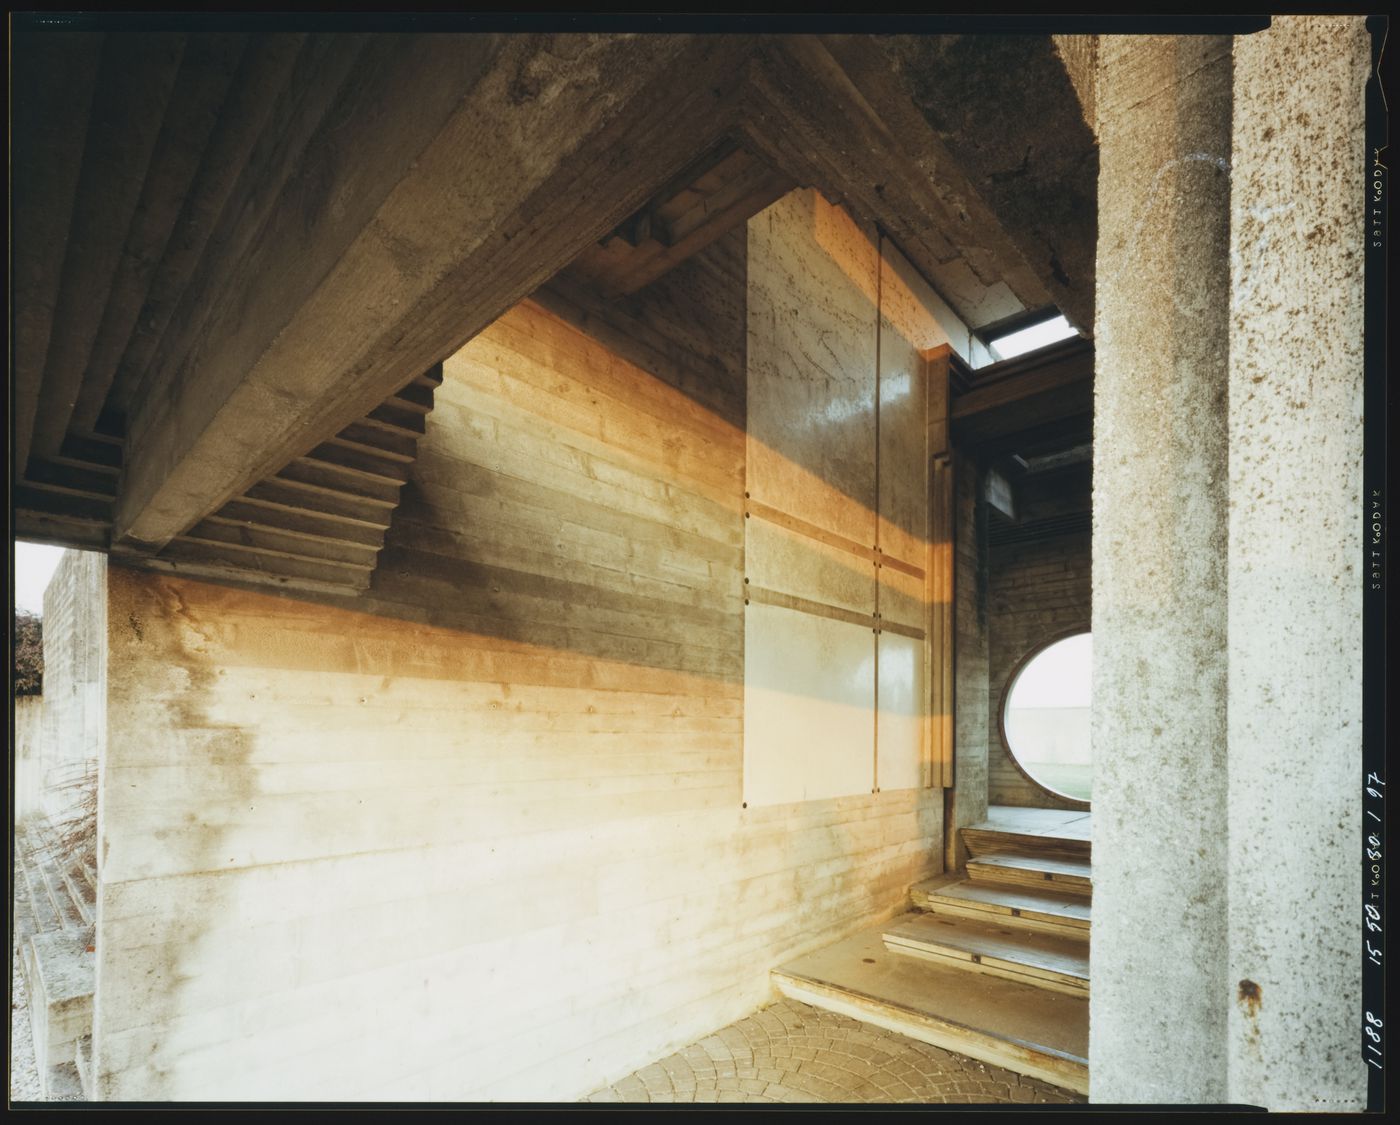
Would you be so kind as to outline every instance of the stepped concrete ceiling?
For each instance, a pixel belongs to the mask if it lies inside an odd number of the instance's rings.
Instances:
[[[606,300],[633,292],[797,185],[812,186],[884,231],[973,329],[1054,303],[1088,333],[1094,285],[1096,146],[1061,50],[1049,36],[930,37],[545,34],[216,34],[52,32],[19,28],[12,37],[12,402],[15,535],[151,559],[267,480],[281,476],[386,404],[505,311],[558,275]]]

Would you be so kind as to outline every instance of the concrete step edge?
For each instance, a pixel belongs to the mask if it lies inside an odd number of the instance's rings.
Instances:
[[[770,975],[779,992],[792,999],[860,1020],[941,1048],[959,1053],[1084,1094],[1088,1093],[1088,1060],[1046,1046],[1015,1040],[921,1012],[851,990],[776,969]]]
[[[989,852],[969,858],[966,867],[968,877],[977,882],[1057,890],[1089,897],[1092,892],[1092,876],[1087,862],[1057,856],[1029,855],[1017,851],[1010,850],[1002,852]],[[1037,862],[1063,862],[1070,870],[1056,870],[1038,866]]]
[[[920,928],[918,921],[906,917],[900,925],[893,926],[881,935],[886,948],[892,953],[917,958],[968,972],[978,972],[1075,996],[1087,996],[1090,988],[1087,963],[1087,936],[1052,935],[1016,927],[1008,935],[1006,925],[967,918],[951,919],[953,927],[941,933]],[[1071,947],[1065,953],[1083,951],[1085,969],[1053,968],[1043,963],[1045,951],[1036,947],[1036,936],[1044,940],[1059,941]]]
[[[1090,921],[1055,911],[1048,903],[1046,909],[984,902],[950,895],[945,892],[973,881],[952,876],[915,885],[911,890],[911,899],[917,908],[935,913],[986,921],[997,920],[1040,932],[1071,937],[1087,937]],[[978,887],[984,889],[989,885],[979,882]]]

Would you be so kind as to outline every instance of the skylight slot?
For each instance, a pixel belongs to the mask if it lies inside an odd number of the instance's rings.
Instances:
[[[1060,313],[1051,317],[997,336],[987,338],[986,343],[993,357],[998,361],[1016,357],[1077,335],[1076,331]]]

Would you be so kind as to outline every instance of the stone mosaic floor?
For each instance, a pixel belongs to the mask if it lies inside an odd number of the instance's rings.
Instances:
[[[739,1021],[588,1096],[589,1102],[1024,1103],[1078,1103],[1086,1100],[1075,1093],[786,998]]]

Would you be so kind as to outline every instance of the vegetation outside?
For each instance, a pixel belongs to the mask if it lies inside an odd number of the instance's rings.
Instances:
[[[39,616],[28,611],[16,608],[15,613],[13,639],[13,688],[15,696],[21,696],[41,694],[43,673],[42,621]]]

